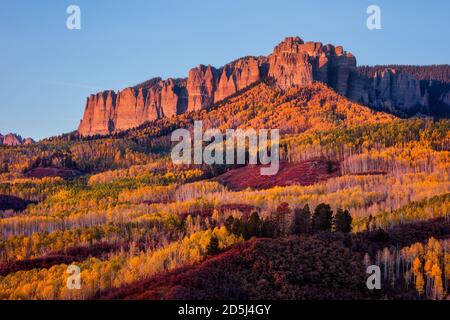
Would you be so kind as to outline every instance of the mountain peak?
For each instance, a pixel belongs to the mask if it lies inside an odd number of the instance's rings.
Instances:
[[[274,51],[280,52],[283,51],[290,51],[298,49],[299,46],[304,44],[304,42],[300,37],[296,36],[297,37],[287,37],[275,47]]]

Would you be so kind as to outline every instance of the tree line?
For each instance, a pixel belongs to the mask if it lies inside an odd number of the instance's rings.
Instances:
[[[329,204],[321,203],[311,212],[310,208],[308,204],[301,208],[296,208],[292,210],[288,203],[285,202],[280,204],[275,212],[269,217],[262,219],[257,212],[253,212],[248,219],[230,216],[226,219],[225,224],[226,229],[231,233],[241,236],[246,240],[252,237],[268,237],[273,238],[291,235],[310,234],[321,232],[336,232],[349,233],[352,229],[352,218],[348,210],[338,208],[335,214]]]

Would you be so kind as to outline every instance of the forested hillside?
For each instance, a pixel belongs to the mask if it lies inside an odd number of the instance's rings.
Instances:
[[[350,101],[319,83],[282,90],[267,83],[258,83],[216,104],[209,110],[201,110],[149,122],[139,127],[108,136],[81,137],[74,133],[23,146],[0,146],[0,295],[2,299],[184,298],[192,299],[234,298],[257,299],[378,299],[391,298],[446,299],[449,291],[450,137],[450,120],[400,119]],[[176,128],[192,128],[194,120],[203,120],[203,128],[279,128],[282,167],[278,174],[263,182],[250,165],[177,165],[172,162],[170,134]],[[383,269],[383,290],[375,293],[367,289],[365,268],[369,264],[377,264]],[[71,290],[66,286],[67,268],[71,263],[81,267],[81,290]]]

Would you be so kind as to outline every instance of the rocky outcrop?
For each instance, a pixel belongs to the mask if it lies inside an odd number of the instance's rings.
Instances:
[[[19,135],[12,133],[10,133],[4,136],[0,133],[0,145],[11,146],[29,145],[35,142],[32,138],[27,137],[29,138],[21,139],[23,138]]]
[[[247,57],[235,61],[219,69],[217,69],[209,65],[207,66],[201,65],[190,70],[187,80],[188,106],[187,111],[193,111],[198,110],[210,106],[214,103],[224,99],[244,88],[264,78],[264,70],[266,58]]]
[[[375,108],[394,112],[399,111],[403,111],[407,112],[413,108],[422,107],[428,107],[429,104],[427,91],[422,92],[420,81],[407,74],[398,72],[394,69],[387,68],[387,69],[375,72],[371,78],[367,78],[356,74],[353,75],[348,96],[352,100],[357,101]]]
[[[80,133],[88,132],[91,134],[106,134],[114,130],[114,124],[113,119],[116,101],[116,93],[113,91],[105,91],[88,97],[87,100],[83,118],[78,129]]]
[[[188,103],[188,111],[192,111],[201,109],[210,106],[214,101],[214,93],[216,92],[218,75],[219,71],[213,67],[209,65],[207,66],[201,65],[196,68],[190,69],[187,81]]]
[[[268,56],[269,71],[268,75],[276,81],[281,88],[286,89],[294,85],[299,85],[310,84],[314,81],[312,64],[310,62],[308,53],[302,50],[304,48],[303,41],[298,37],[296,38],[288,38],[284,41],[275,47],[273,54]]]
[[[3,137],[3,145],[12,146],[17,146],[22,145],[23,142],[22,137],[16,134],[10,133]]]
[[[233,94],[264,78],[267,72],[266,67],[266,59],[263,57],[258,58],[252,57],[247,57],[235,61],[224,66],[221,70],[220,77],[218,80],[217,89],[214,98],[214,102],[217,102],[226,98]]]
[[[86,106],[83,118],[77,131],[84,135],[107,134],[115,131],[119,131],[138,126],[144,122],[157,119],[161,117],[177,115],[185,112],[187,108],[187,98],[185,80],[178,80],[168,79],[163,81],[159,78],[155,78],[135,87],[130,87],[116,93],[113,91],[105,91],[91,96],[87,98]]]
[[[244,57],[219,68],[201,65],[190,70],[186,79],[166,79],[155,78],[138,85],[118,92],[106,91],[88,97],[83,118],[77,131],[82,135],[107,134],[135,127],[147,121],[177,115],[210,107],[213,104],[230,96],[256,82],[267,79],[284,89],[297,85],[309,84],[315,81],[320,81],[334,89],[338,93],[358,102],[381,109],[391,110],[395,108],[411,109],[417,106],[427,107],[428,102],[426,90],[422,93],[420,82],[405,74],[399,73],[392,69],[381,70],[370,77],[359,74],[356,70],[356,59],[352,54],[345,51],[341,46],[325,45],[319,42],[305,42],[298,37],[289,37],[275,47],[273,53],[266,57]]]

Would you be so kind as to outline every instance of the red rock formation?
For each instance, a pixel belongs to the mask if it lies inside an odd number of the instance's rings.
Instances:
[[[214,68],[209,65],[207,66],[201,65],[195,68],[194,68],[189,71],[189,75],[187,81],[188,103],[188,111],[192,111],[201,109],[210,106],[214,101],[214,94],[217,88],[217,80],[219,76],[218,70]]]
[[[266,60],[265,58],[246,57],[226,65],[221,70],[221,74],[217,86],[217,90],[214,97],[214,102],[222,100],[242,89],[260,80],[264,77],[262,67]]]
[[[304,43],[299,37],[291,38],[286,39],[275,48],[274,53],[269,56],[269,76],[275,79],[278,84],[283,88],[287,88],[293,85],[303,85],[312,83],[314,81],[320,81],[332,87],[339,93],[343,95],[348,95],[348,86],[350,75],[356,68],[356,60],[353,55],[344,51],[342,47],[335,47],[331,45],[323,45],[319,42],[310,42]]]
[[[0,136],[0,145],[14,146],[25,145],[29,145],[35,143],[35,142],[32,138],[28,137],[24,139],[19,135],[11,133],[10,133],[5,136],[4,137],[1,133]]]
[[[23,141],[21,137],[21,136],[11,133],[9,133],[3,137],[3,145],[12,146],[17,146],[22,145]]]
[[[85,112],[80,124],[78,131],[84,135],[106,134],[138,126],[146,121],[154,120],[163,116],[169,116],[184,113],[187,107],[187,98],[183,91],[185,84],[185,80],[176,80],[170,79],[163,81],[159,78],[155,78],[135,87],[130,87],[116,93],[112,91],[107,91],[88,97]]]
[[[160,116],[164,116],[168,117],[173,116],[179,114],[178,109],[179,102],[178,100],[182,98],[177,95],[175,88],[175,83],[173,79],[169,79],[166,81],[162,82],[161,93],[161,100],[159,108],[161,109]],[[160,107],[164,105],[164,108]],[[158,117],[158,114],[155,115]]]
[[[143,89],[127,88],[118,93],[117,98],[115,114],[115,130],[124,130],[128,128],[135,127],[144,121],[139,121],[142,117],[144,110],[144,102],[143,95],[144,97]]]
[[[300,85],[311,84],[313,81],[313,74],[312,65],[309,60],[309,55],[303,48],[303,41],[298,37],[294,38],[287,38],[275,48],[274,52],[268,57],[269,69],[269,77],[273,78],[284,90],[294,85]]]
[[[252,84],[268,77],[277,85],[284,89],[294,85],[303,85],[318,81],[325,83],[339,93],[353,100],[375,106],[399,106],[403,108],[411,108],[418,104],[426,104],[426,98],[421,95],[419,82],[408,76],[390,71],[386,71],[372,79],[364,78],[356,73],[356,59],[352,54],[344,51],[342,47],[313,42],[304,43],[299,37],[288,37],[278,45],[268,57],[244,57],[217,69],[211,66],[201,65],[190,70],[187,79],[173,79],[163,80],[155,78],[134,87],[125,89],[117,93],[107,91],[90,96],[87,100],[84,116],[77,131],[82,135],[106,134],[138,126],[147,121],[210,107],[214,103],[224,99]]]
[[[105,91],[94,95],[90,95],[87,99],[84,115],[79,127],[78,131],[83,134],[93,135],[96,134],[107,134],[115,130],[113,119],[116,105],[116,93],[113,91]]]

